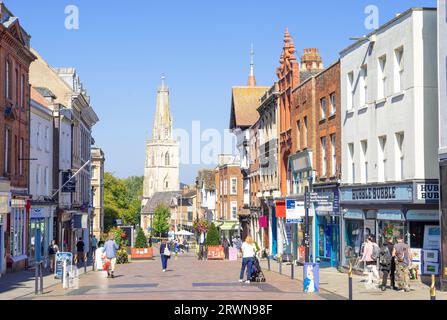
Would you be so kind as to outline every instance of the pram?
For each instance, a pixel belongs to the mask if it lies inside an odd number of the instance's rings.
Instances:
[[[265,282],[266,280],[261,268],[260,263],[257,257],[254,257],[254,263],[252,264],[251,277],[250,281],[253,282]]]

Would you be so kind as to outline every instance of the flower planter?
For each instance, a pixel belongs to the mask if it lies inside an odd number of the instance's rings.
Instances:
[[[132,260],[148,260],[153,258],[153,247],[148,247],[150,248],[131,248],[131,256]]]
[[[207,249],[208,255],[208,260],[223,260],[225,259],[225,255],[223,246],[208,246],[208,251]]]

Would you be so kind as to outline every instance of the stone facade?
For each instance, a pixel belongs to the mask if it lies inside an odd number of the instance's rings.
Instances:
[[[92,233],[99,239],[102,232],[104,232],[104,165],[105,159],[103,150],[97,147],[92,147],[92,181],[91,179],[93,198],[93,207],[92,218],[93,224]]]

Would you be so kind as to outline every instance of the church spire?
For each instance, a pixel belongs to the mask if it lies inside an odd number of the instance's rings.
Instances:
[[[165,75],[163,74],[161,78],[161,85],[158,90],[157,95],[157,101],[155,114],[154,116],[153,131],[152,140],[168,140],[172,139],[172,120],[170,111],[169,94],[169,89],[165,82]]]
[[[248,86],[254,87],[255,85],[256,87],[256,79],[254,73],[254,55],[253,44],[251,45],[250,60],[250,73],[248,79]]]

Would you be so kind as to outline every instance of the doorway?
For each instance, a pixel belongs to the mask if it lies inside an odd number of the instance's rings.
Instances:
[[[48,248],[47,241],[48,243],[47,234],[47,228],[45,218],[40,218],[36,219],[30,219],[29,238],[29,257],[30,265],[34,265],[35,262],[44,259],[46,255],[45,248]]]

